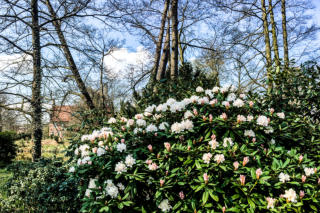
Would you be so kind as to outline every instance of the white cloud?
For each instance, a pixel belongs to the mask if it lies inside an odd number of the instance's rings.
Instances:
[[[14,54],[10,55],[2,54],[0,56],[0,71],[7,71],[10,69],[19,67],[21,69],[19,70],[27,71],[29,67],[30,69],[31,67],[32,57],[28,55],[22,54]]]
[[[146,70],[150,65],[152,61],[151,54],[145,49],[141,46],[138,46],[135,52],[129,52],[127,48],[122,48],[114,50],[110,55],[106,56],[104,62],[105,66],[109,72],[109,78],[123,79],[127,76],[129,72],[135,72],[143,69]]]

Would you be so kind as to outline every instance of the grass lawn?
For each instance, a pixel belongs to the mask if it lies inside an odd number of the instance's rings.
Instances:
[[[68,142],[60,143],[58,143],[54,140],[50,139],[46,139],[42,141],[42,157],[45,158],[60,158],[66,160],[65,156],[65,151],[69,144]],[[25,161],[32,160],[32,150],[33,144],[31,141],[23,140],[19,140],[15,142],[18,147],[18,152],[15,160],[23,160]]]

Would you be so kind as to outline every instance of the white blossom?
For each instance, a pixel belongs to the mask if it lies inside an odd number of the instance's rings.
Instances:
[[[152,124],[151,124],[147,126],[146,131],[147,132],[154,132],[158,130],[156,126]]]
[[[284,119],[285,118],[285,114],[282,112],[280,113],[276,113],[276,114],[279,118]]]
[[[286,183],[284,182],[289,181],[290,181],[290,176],[289,175],[282,172],[279,174],[279,178],[280,182]]]
[[[283,197],[287,199],[288,201],[293,202],[297,202],[296,198],[297,200],[297,196],[296,193],[292,188],[288,190],[285,190],[285,193]]]
[[[106,152],[107,151],[103,148],[99,147],[97,150],[97,156],[101,156],[105,154]]]
[[[126,151],[126,144],[122,143],[118,143],[116,146],[117,151],[121,152]]]
[[[257,124],[261,126],[268,126],[269,122],[267,117],[262,115],[260,115],[257,119]]]
[[[187,110],[184,114],[184,118],[186,119],[194,117],[193,113],[192,112],[188,110],[188,112]]]
[[[205,153],[202,158],[202,161],[203,159],[204,163],[209,164],[210,162],[211,157],[212,159],[212,154],[210,153]]]
[[[200,93],[205,91],[204,90],[202,87],[198,86],[196,89],[196,92]]]
[[[252,130],[245,130],[244,135],[245,136],[251,137],[255,137],[255,132]]]
[[[108,121],[109,125],[110,124],[116,123],[116,119],[113,117],[111,117]]]
[[[233,103],[233,104],[234,107],[238,107],[239,108],[244,106],[244,101],[240,99],[236,99]]]
[[[162,130],[166,130],[167,128],[168,126],[169,128],[169,124],[167,122],[163,122],[159,125],[159,129]]]
[[[315,172],[314,168],[304,168],[304,173],[305,171],[306,176],[309,176],[315,173]]]
[[[235,93],[230,93],[227,97],[226,101],[227,100],[229,102],[230,102],[234,101],[237,97]]]
[[[123,191],[125,188],[125,187],[122,183],[118,183],[117,186],[119,190]]]
[[[233,146],[233,142],[232,138],[224,138],[223,141],[223,146],[226,147],[228,146],[229,143],[229,146]]]
[[[209,144],[212,149],[216,149],[219,145],[219,144],[216,140],[213,140],[209,141]]]
[[[117,163],[115,167],[115,172],[116,170],[117,174],[119,174],[123,173],[127,171],[127,168],[125,164],[121,161]]]
[[[212,92],[217,93],[218,93],[220,88],[216,86],[212,89]]]
[[[169,203],[168,199],[163,200],[159,205],[158,208],[160,208],[162,212],[169,212],[172,208],[172,207]]]
[[[76,172],[75,171],[75,166],[74,168],[73,166],[69,168],[69,172],[72,173]]]
[[[136,160],[131,156],[133,155],[128,155],[125,160],[125,164],[129,167],[132,167],[136,162]]]
[[[136,122],[137,125],[140,126],[146,126],[146,121],[142,119],[138,119]]]
[[[225,160],[225,158],[223,154],[216,154],[214,157],[214,162],[215,160],[218,164],[224,162]]]

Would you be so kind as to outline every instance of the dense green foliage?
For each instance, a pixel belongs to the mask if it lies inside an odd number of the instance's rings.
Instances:
[[[12,177],[7,182],[3,189],[5,194],[6,200],[0,200],[0,212],[76,212],[79,207],[79,201],[77,198],[77,187],[78,181],[68,176],[68,170],[63,166],[61,162],[52,162],[48,160],[42,160],[39,162],[34,163],[28,162],[20,162],[14,163],[7,167],[8,171],[12,172]]]
[[[16,133],[7,131],[8,132],[0,132],[0,166],[3,165],[4,165],[12,161],[16,155],[16,147],[14,143],[14,141],[16,138]]]
[[[296,117],[294,113],[272,109],[273,103],[267,101],[257,95],[251,100],[243,94],[236,95],[234,89],[225,87],[206,90],[198,87],[196,93],[190,91],[191,98],[180,101],[170,99],[165,103],[147,107],[143,114],[138,114],[132,119],[121,118],[109,120],[109,127],[85,136],[75,144],[75,171],[74,176],[82,180],[80,190],[83,201],[81,212],[121,212],[125,211],[150,212],[166,211],[181,212],[213,212],[226,210],[228,212],[260,212],[269,210],[279,212],[316,212],[320,207],[318,199],[320,194],[319,177],[319,158],[317,154],[320,141],[319,126],[313,125],[303,126],[304,120]],[[162,124],[167,121],[168,126]]]

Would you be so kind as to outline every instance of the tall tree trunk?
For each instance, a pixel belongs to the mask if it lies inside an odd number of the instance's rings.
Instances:
[[[270,18],[272,29],[272,35],[273,45],[275,61],[276,66],[279,67],[280,65],[279,54],[279,50],[277,41],[276,28],[276,22],[275,24],[273,9],[272,0],[269,0],[269,4]]]
[[[178,73],[178,31],[178,0],[172,0],[171,5],[171,11],[172,29],[172,36],[171,55],[171,63],[170,78],[174,80]]]
[[[165,25],[167,17],[168,10],[170,2],[170,0],[165,0],[164,8],[163,11],[161,19],[160,32],[159,31],[158,41],[156,45],[155,59],[155,63],[154,68],[152,72],[152,79],[157,79],[158,74],[159,70],[159,61],[160,63],[161,50],[163,42],[163,38],[165,29]],[[160,74],[161,76],[161,73]]]
[[[281,4],[282,22],[283,40],[284,56],[284,60],[285,68],[288,68],[289,66],[289,61],[288,44],[287,34],[286,21],[286,0],[281,0]]]
[[[3,128],[3,124],[2,113],[2,109],[0,106],[0,132],[2,132]],[[0,100],[1,102],[1,98]]]
[[[53,21],[52,21],[60,41],[63,50],[68,63],[71,70],[73,74],[73,76],[82,95],[87,105],[90,109],[94,109],[95,107],[91,98],[83,81],[80,76],[79,71],[75,63],[66,40],[63,33],[61,29],[60,21],[57,18],[57,16],[50,2],[50,0],[46,0],[46,4],[48,8],[50,14]]]
[[[159,70],[158,70],[156,79],[159,81],[160,80],[165,77],[166,70],[169,57],[170,53],[170,19],[168,18],[167,24],[166,37],[165,39],[163,51],[160,64],[159,66]]]
[[[103,52],[102,56],[102,60],[100,66],[100,88],[102,101],[101,105],[101,109],[102,109],[104,113],[105,111],[103,110],[106,110],[105,98],[104,93],[103,76],[104,70],[104,59],[105,57]]]
[[[268,26],[268,21],[266,8],[265,4],[265,0],[261,0],[262,15],[263,25],[263,31],[265,39],[265,47],[267,66],[267,72],[268,82],[268,86],[269,92],[272,86],[270,69],[272,64],[271,52],[270,43],[269,33]]]
[[[41,61],[40,38],[40,30],[39,26],[38,7],[38,0],[31,0],[31,4],[32,26],[32,38],[33,60],[33,71],[32,94],[31,104],[32,108],[32,135],[34,143],[33,152],[33,159],[34,161],[38,160],[41,156],[41,150],[42,128],[42,112],[41,89],[42,74],[41,65]]]

